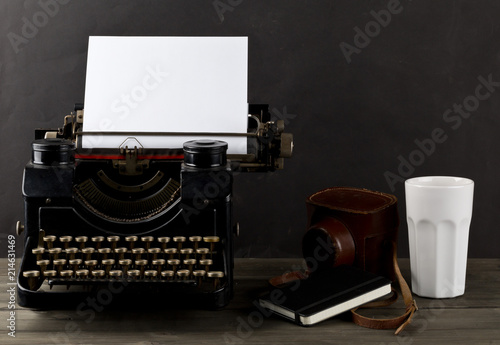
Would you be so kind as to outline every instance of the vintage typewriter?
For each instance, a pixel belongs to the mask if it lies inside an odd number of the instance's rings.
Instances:
[[[218,308],[227,304],[233,293],[233,237],[238,228],[231,215],[233,171],[270,171],[283,168],[283,159],[292,155],[292,135],[284,132],[283,120],[271,121],[267,105],[249,105],[247,138],[248,154],[226,155],[227,144],[219,140],[203,140],[204,133],[185,133],[193,137],[180,148],[155,150],[142,148],[134,139],[134,133],[126,133],[129,137],[125,146],[115,149],[89,150],[81,148],[81,138],[86,134],[83,130],[84,111],[80,103],[70,115],[65,116],[63,127],[56,129],[36,129],[32,149],[32,159],[24,169],[23,194],[25,202],[25,220],[17,224],[17,234],[25,233],[25,247],[18,279],[18,302],[21,306],[43,308],[65,307],[81,303],[91,296],[100,300],[126,301],[128,306],[136,300],[143,304],[147,298],[153,303],[175,303],[180,300],[209,308]],[[180,133],[151,133],[151,135],[177,135]],[[101,135],[114,135],[104,131]]]

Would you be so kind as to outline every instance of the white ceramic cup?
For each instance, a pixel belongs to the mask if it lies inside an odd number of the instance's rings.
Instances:
[[[474,182],[467,178],[443,176],[414,177],[405,181],[406,205],[409,239],[412,291],[419,296],[435,298],[448,298],[463,295],[465,290],[465,283],[469,229],[472,213]]]

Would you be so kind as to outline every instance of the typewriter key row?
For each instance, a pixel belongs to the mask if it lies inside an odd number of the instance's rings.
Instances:
[[[163,259],[168,260],[177,259],[181,260],[190,259],[202,260],[215,257],[216,252],[208,248],[197,248],[196,250],[192,248],[182,248],[179,250],[176,248],[151,248],[147,249],[141,248],[134,248],[130,250],[124,247],[112,248],[102,248],[96,249],[91,247],[87,247],[80,249],[73,247],[64,249],[57,247],[53,247],[49,249],[41,248],[33,248],[32,252],[35,256],[37,261],[46,259],[52,261],[60,259],[72,260],[79,259],[87,261],[92,259],[99,260],[113,259],[118,261],[124,259],[139,260],[143,259],[151,261],[159,259]]]
[[[93,236],[95,237],[79,236],[75,237],[69,236],[61,236],[59,237],[52,235],[42,236],[43,243],[43,247],[48,250],[55,248],[57,243],[62,249],[66,249],[75,247],[80,250],[82,250],[87,247],[92,247],[98,250],[107,247],[113,251],[121,245],[130,250],[140,247],[147,251],[157,245],[163,251],[169,248],[176,248],[179,252],[186,246],[190,247],[195,251],[200,247],[200,243],[206,243],[209,247],[211,253],[214,252],[215,246],[221,239],[217,236],[194,236],[186,237],[182,236],[166,237],[162,237],[144,236],[139,238],[138,236],[129,236],[122,238],[119,236]]]
[[[62,259],[47,260],[43,259],[36,262],[42,275],[48,270],[55,270],[58,276],[62,271],[71,270],[76,276],[76,272],[81,269],[86,269],[91,273],[95,270],[104,270],[106,278],[111,270],[116,269],[120,269],[126,276],[129,270],[136,269],[140,271],[142,277],[145,270],[155,270],[160,277],[162,270],[171,270],[174,274],[180,270],[187,270],[190,276],[194,270],[201,269],[206,271],[210,270],[214,263],[212,259],[185,259],[181,260],[177,259],[156,259],[149,261],[145,259],[139,259],[135,260],[129,259],[122,259],[118,260],[112,259],[94,260],[70,259],[72,260]]]
[[[223,271],[211,271],[209,270],[212,263],[210,259],[200,260],[205,262],[196,263],[194,259],[186,260],[182,263],[177,260],[168,260],[169,262],[160,259],[150,265],[146,260],[139,260],[133,263],[128,259],[121,260],[117,266],[113,259],[104,260],[99,264],[93,260],[86,262],[82,266],[81,262],[73,262],[69,263],[64,259],[58,259],[52,264],[47,263],[45,259],[38,262],[39,270],[23,271],[23,276],[27,278],[30,290],[35,290],[38,283],[48,278],[52,283],[57,282],[67,283],[69,285],[73,282],[100,282],[115,279],[126,279],[132,281],[184,281],[189,280],[196,281],[199,287],[207,281],[213,283],[213,287],[216,288],[220,286],[220,279],[224,277]]]
[[[72,283],[89,283],[96,282],[98,283],[107,282],[113,279],[127,279],[128,281],[159,282],[180,282],[190,280],[194,280],[198,287],[207,287],[213,289],[217,289],[221,287],[221,280],[224,276],[223,271],[213,271],[195,270],[191,272],[184,269],[175,272],[171,270],[164,270],[159,273],[155,270],[147,270],[143,272],[140,270],[129,270],[126,274],[121,270],[110,270],[107,275],[105,270],[96,270],[80,269],[76,271],[70,270],[63,270],[58,273],[56,270],[47,270],[42,273],[36,270],[26,271],[22,275],[28,279],[28,285],[30,290],[36,290],[38,285],[45,279],[51,280],[50,288],[52,289],[52,284],[66,284],[68,289]]]

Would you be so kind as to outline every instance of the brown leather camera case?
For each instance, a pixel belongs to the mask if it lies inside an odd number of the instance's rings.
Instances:
[[[308,222],[307,231],[303,238],[302,244],[303,254],[311,271],[317,269],[328,266],[336,266],[342,264],[351,264],[367,271],[385,276],[394,281],[395,277],[393,258],[397,237],[399,222],[396,197],[392,195],[368,190],[348,187],[333,187],[318,192],[307,198],[306,202]]]

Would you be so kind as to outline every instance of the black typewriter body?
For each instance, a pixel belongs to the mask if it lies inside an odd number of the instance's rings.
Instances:
[[[80,117],[83,111],[83,107],[76,107],[75,112],[65,118],[64,126],[56,130],[36,130],[32,158],[24,169],[23,194],[25,205],[24,226],[18,221],[17,230],[18,234],[24,231],[25,248],[18,278],[18,303],[22,306],[40,308],[57,308],[78,306],[93,298],[106,304],[193,305],[208,308],[220,308],[228,304],[233,294],[233,240],[237,227],[232,217],[232,195],[233,171],[267,171],[282,168],[283,158],[291,155],[292,137],[283,131],[283,125],[269,120],[267,105],[250,106],[248,137],[250,155],[226,156],[227,144],[221,141],[197,139],[185,143],[183,149],[168,149],[151,151],[127,147],[106,152],[86,152],[78,147],[78,136],[82,134]]]

